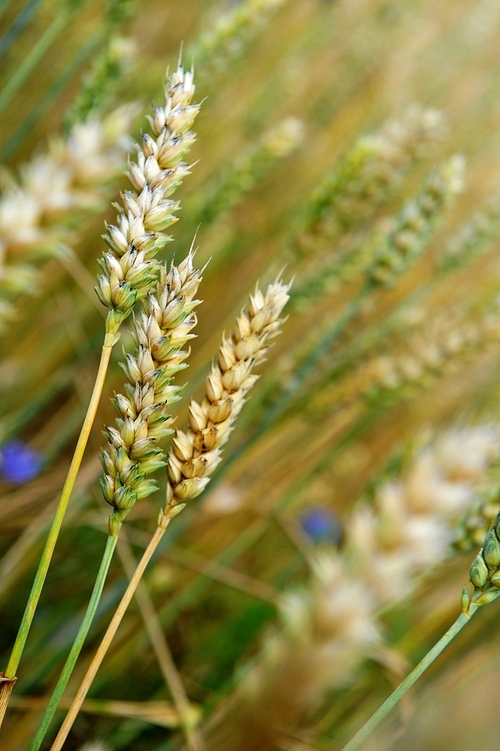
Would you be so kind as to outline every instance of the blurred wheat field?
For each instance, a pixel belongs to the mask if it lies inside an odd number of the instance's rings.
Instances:
[[[195,66],[196,101],[203,101],[189,162],[194,166],[177,193],[181,209],[163,258],[182,260],[195,238],[197,264],[207,264],[183,397],[174,412],[183,429],[190,395],[199,397],[223,331],[227,331],[258,280],[267,285],[280,272],[294,283],[282,336],[276,341],[209,488],[173,521],[107,656],[65,747],[167,751],[187,747],[182,723],[192,723],[205,749],[340,749],[455,618],[471,561],[498,508],[499,389],[500,83],[498,3],[388,0],[98,1],[0,0],[0,260],[0,348],[0,528],[1,668],[8,658],[95,377],[104,315],[93,289],[105,221],[114,221],[111,203],[124,188],[128,140],[146,130],[150,101],[159,102],[166,66],[175,69],[181,47],[185,67]],[[1,740],[2,751],[27,749],[84,612],[105,542],[107,511],[99,489],[101,430],[115,418],[109,397],[121,390],[120,346],[114,354],[97,418],[24,656]],[[496,748],[497,604],[480,613],[401,706],[365,745],[372,749]],[[77,124],[90,118],[109,123],[102,174],[84,157],[71,187],[73,204],[62,205],[68,187],[61,176],[60,201],[43,210],[34,242],[18,233],[31,219],[10,200],[19,185],[35,185],[33,165],[47,153],[70,174],[78,159],[65,145]],[[126,523],[93,628],[61,705],[66,709],[155,524],[166,484],[160,475],[160,492],[136,504]],[[144,624],[158,618],[190,704],[190,718],[180,718]],[[32,477],[14,475],[22,446],[31,448],[42,464]],[[53,177],[36,172],[40,200]],[[111,114],[127,103],[131,107],[114,120]],[[353,648],[346,634],[360,635]]]

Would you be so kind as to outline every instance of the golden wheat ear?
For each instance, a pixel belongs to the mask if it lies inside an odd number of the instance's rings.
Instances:
[[[210,476],[221,460],[221,448],[227,441],[234,422],[246,399],[246,395],[259,377],[252,370],[265,360],[271,338],[280,333],[282,321],[280,315],[289,298],[290,285],[278,278],[274,283],[270,284],[264,294],[258,287],[237,319],[232,334],[228,337],[223,336],[218,355],[206,380],[205,397],[200,405],[192,399],[189,408],[189,429],[185,432],[177,430],[174,437],[167,465],[168,479],[166,513],[171,513],[175,507],[198,496],[208,484]]]

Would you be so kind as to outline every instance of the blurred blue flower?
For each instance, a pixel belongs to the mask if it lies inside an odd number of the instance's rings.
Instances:
[[[39,474],[43,464],[43,459],[41,454],[24,442],[20,440],[13,440],[4,444],[0,449],[0,473],[4,479],[13,484],[25,484]]]
[[[328,508],[322,507],[315,507],[307,510],[300,514],[299,520],[302,531],[315,543],[327,542],[336,545],[340,543],[343,534],[341,524],[336,514]]]

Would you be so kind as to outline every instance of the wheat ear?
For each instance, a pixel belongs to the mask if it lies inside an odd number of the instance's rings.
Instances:
[[[159,270],[159,263],[154,256],[171,238],[163,232],[177,220],[173,212],[178,208],[178,203],[168,198],[191,169],[182,159],[195,139],[195,135],[189,130],[199,110],[199,105],[190,103],[194,93],[193,76],[179,65],[172,77],[167,79],[165,86],[165,106],[154,106],[154,113],[149,119],[153,136],[143,134],[138,152],[137,162],[129,161],[128,176],[132,189],[121,194],[121,204],[116,204],[118,213],[116,225],[108,225],[104,239],[110,248],[99,261],[103,274],[99,276],[96,291],[102,303],[109,308],[106,326],[107,332],[116,333],[120,324],[131,312],[136,301],[145,298],[156,280]]]
[[[210,476],[221,460],[221,448],[227,441],[234,422],[246,399],[246,395],[258,378],[251,370],[265,360],[269,339],[279,333],[281,326],[280,314],[288,299],[289,286],[278,280],[269,286],[265,295],[258,289],[250,298],[248,307],[240,313],[230,338],[224,337],[216,360],[206,381],[205,396],[201,404],[192,400],[189,407],[189,429],[185,432],[177,430],[174,437],[167,468],[168,478],[166,512],[198,496],[208,484]]]

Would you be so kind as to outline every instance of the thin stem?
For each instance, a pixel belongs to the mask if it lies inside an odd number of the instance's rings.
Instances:
[[[61,697],[67,685],[95,615],[101,596],[118,538],[117,536],[108,536],[105,549],[89,603],[84,618],[76,636],[65,664],[57,682],[49,702],[28,751],[38,751],[59,703]]]
[[[123,618],[146,568],[162,537],[170,520],[167,516],[162,515],[158,526],[135,571],[94,657],[90,665],[50,751],[60,751],[75,720],[82,704]]]
[[[142,617],[143,623],[148,635],[164,678],[174,701],[186,739],[189,751],[203,751],[204,745],[197,729],[192,726],[192,709],[181,678],[176,666],[167,640],[145,583],[141,581],[138,585],[135,596]],[[122,538],[118,547],[118,552],[128,578],[132,578],[137,563],[133,555],[129,541]]]
[[[100,399],[110,359],[112,348],[116,340],[116,334],[106,333],[95,383],[87,411],[54,517],[40,561],[7,668],[5,672],[5,677],[11,679],[15,677],[45,580],[57,540],[81,463]],[[0,705],[0,728],[5,714],[6,706]]]
[[[398,687],[372,716],[344,748],[343,751],[355,751],[363,742],[416,682],[427,669],[468,622],[477,610],[476,604],[471,604],[467,613],[462,613],[443,636],[414,669],[402,682]]]

